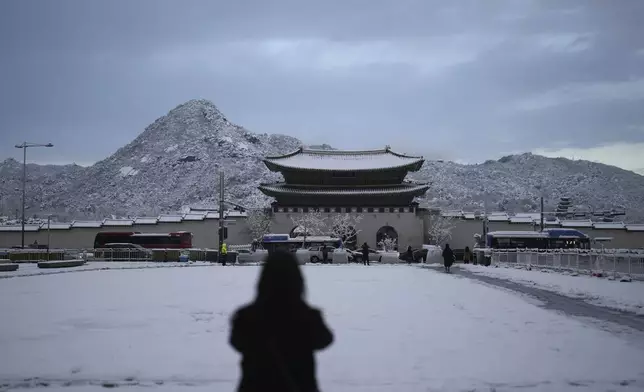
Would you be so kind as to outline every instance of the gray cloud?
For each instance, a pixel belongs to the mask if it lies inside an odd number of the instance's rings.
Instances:
[[[48,162],[90,162],[103,158],[134,138],[147,124],[181,102],[193,98],[211,98],[230,119],[256,132],[286,133],[316,144],[324,142],[347,148],[370,148],[389,144],[398,149],[427,156],[474,162],[512,152],[566,148],[583,149],[614,144],[643,143],[644,58],[638,37],[644,36],[644,2],[628,0],[616,4],[597,1],[543,2],[539,1],[462,1],[456,5],[440,1],[350,1],[302,2],[293,0],[220,2],[204,1],[23,1],[13,0],[0,4],[0,130],[0,156],[17,156],[13,145],[23,140],[55,142],[57,148],[33,153],[33,159]]]

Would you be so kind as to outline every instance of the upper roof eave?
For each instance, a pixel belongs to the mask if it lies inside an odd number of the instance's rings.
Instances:
[[[278,156],[267,156],[262,160],[269,170],[276,172],[291,170],[304,171],[354,171],[361,172],[406,169],[409,171],[419,171],[425,161],[423,157],[406,155],[392,151],[388,145],[385,149],[365,150],[328,150],[306,149],[302,147],[296,150],[286,154]],[[305,163],[296,161],[296,163],[289,159],[301,154],[307,154],[313,156],[330,158],[335,156],[340,157],[349,157],[347,166],[342,168],[342,164],[329,165],[325,168],[322,164],[318,167],[306,161],[306,157],[303,158]],[[361,159],[351,160],[350,157],[355,156],[378,156],[389,157],[389,162],[377,162],[370,167],[369,164],[356,164]],[[401,158],[404,162],[399,162],[391,157]]]

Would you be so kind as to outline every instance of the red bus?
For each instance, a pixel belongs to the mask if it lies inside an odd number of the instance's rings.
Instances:
[[[108,243],[128,243],[137,244],[146,248],[157,248],[180,249],[192,248],[192,233],[184,231],[178,231],[180,232],[162,233],[119,232],[100,232],[95,236],[94,248],[101,248]]]

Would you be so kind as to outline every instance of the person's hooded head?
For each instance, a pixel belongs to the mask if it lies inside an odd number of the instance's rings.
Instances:
[[[284,251],[278,250],[269,254],[261,271],[257,288],[257,296],[256,300],[258,304],[272,306],[288,305],[288,306],[302,302],[305,289],[304,279],[299,266],[295,257],[292,253]]]
[[[448,244],[446,244],[445,247],[446,251],[448,249],[450,249],[450,245]]]

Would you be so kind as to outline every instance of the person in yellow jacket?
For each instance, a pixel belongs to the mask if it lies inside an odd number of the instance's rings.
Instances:
[[[220,258],[223,266],[227,265],[226,264],[227,258],[227,246],[225,242],[223,243],[222,243],[220,251]]]

